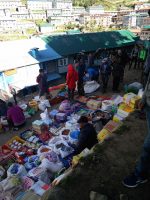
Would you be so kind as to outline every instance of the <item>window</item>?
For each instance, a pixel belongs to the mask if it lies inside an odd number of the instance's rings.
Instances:
[[[68,65],[68,58],[65,58],[58,60],[58,66],[64,66]]]

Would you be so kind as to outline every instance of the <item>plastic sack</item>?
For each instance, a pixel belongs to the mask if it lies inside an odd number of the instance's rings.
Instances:
[[[41,104],[40,102],[38,106],[39,110],[44,111],[45,111],[46,107],[44,103],[41,102]]]
[[[54,145],[58,142],[62,140],[63,139],[59,136],[57,136],[53,138],[49,141],[48,146],[52,148],[54,148]]]
[[[45,124],[50,125],[52,124],[52,121],[49,117],[49,116],[48,112],[47,107],[44,112],[40,114],[40,116],[42,120]]]
[[[64,112],[68,110],[71,110],[71,106],[69,101],[67,100],[65,100],[60,104],[59,109],[60,111]]]
[[[97,90],[100,86],[100,84],[99,84],[95,81],[88,81],[90,82],[86,82],[86,84],[84,86],[84,90],[86,94],[91,93]]]
[[[59,112],[59,111],[55,109],[53,110],[49,113],[49,114],[51,118],[55,118],[57,113]]]
[[[140,91],[138,90],[143,88],[143,85],[142,84],[138,82],[134,82],[134,83],[128,85],[128,89],[132,89],[132,88],[137,90]]]
[[[40,180],[34,184],[31,188],[36,194],[42,196],[46,191],[47,190],[51,187],[43,182],[43,181]]]
[[[42,161],[41,165],[39,166],[46,170],[48,170],[52,172],[52,173],[56,173],[60,171],[63,167],[63,164],[60,162],[51,162],[46,158],[45,157]]]
[[[10,177],[10,176],[5,179],[4,180],[0,182],[0,186],[2,187],[4,191],[7,191],[11,189],[16,187],[16,186],[20,185],[21,181],[19,177],[15,175],[13,176]]]
[[[50,185],[48,184],[50,184],[52,179],[53,179],[53,174],[51,172],[47,171],[46,171],[39,177],[39,181],[40,180],[46,184]]]
[[[7,175],[10,176],[12,176],[17,175],[21,177],[26,175],[27,173],[27,172],[24,166],[16,163],[15,163],[11,165],[7,171]]]
[[[33,186],[34,182],[32,179],[26,176],[24,176],[23,178],[22,176],[21,182],[22,180],[22,185],[24,190],[28,190],[29,189]]]
[[[39,96],[35,96],[34,99],[34,100],[38,102],[39,100],[40,102],[40,97]]]
[[[43,105],[44,103],[46,107],[49,108],[51,107],[48,99],[46,99],[42,101]]]
[[[27,105],[25,104],[20,104],[19,107],[24,111],[26,111],[27,107]]]
[[[63,122],[67,120],[67,115],[64,113],[57,113],[56,116],[56,120],[59,122]]]
[[[44,145],[40,147],[37,152],[37,153],[40,157],[41,155],[52,151],[52,148],[48,146]]]
[[[78,143],[78,139],[79,137],[80,131],[76,130],[74,131],[72,131],[69,136],[69,142],[72,144],[76,145]]]
[[[40,167],[36,167],[34,168],[28,172],[28,176],[34,178],[32,179],[36,180],[46,171],[42,168]]]
[[[103,102],[102,100],[102,105],[101,110],[108,110],[108,111],[112,109],[112,104],[113,104],[111,100],[104,100]]]
[[[119,95],[113,95],[111,99],[111,101],[112,101],[114,105],[118,105],[123,102],[123,97],[122,97]]]
[[[138,95],[141,99],[142,97],[144,92],[143,89],[140,89],[138,93]]]
[[[0,167],[0,180],[1,182],[3,175],[4,177],[5,171],[5,170],[1,165]]]
[[[66,142],[62,140],[62,141],[57,142],[54,146],[54,150],[58,155],[59,153],[61,157],[64,158],[71,154],[72,152],[73,154],[73,150],[74,151],[72,147],[69,146]]]

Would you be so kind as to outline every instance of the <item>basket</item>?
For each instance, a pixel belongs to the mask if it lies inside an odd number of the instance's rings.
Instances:
[[[25,141],[19,137],[17,136],[15,136],[11,138],[6,144],[9,148],[13,150],[11,147],[10,147],[14,140],[15,140],[20,143],[23,144],[25,143]]]

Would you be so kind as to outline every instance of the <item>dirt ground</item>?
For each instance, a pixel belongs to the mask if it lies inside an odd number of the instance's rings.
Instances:
[[[127,194],[130,200],[150,200],[150,194],[149,190],[150,186],[150,183],[142,185],[135,189],[127,189],[123,186],[121,182],[124,176],[133,171],[136,162],[140,154],[142,146],[147,130],[146,125],[146,121],[138,118],[136,114],[134,114],[128,118],[125,123],[126,127],[123,133],[117,134],[102,144],[96,145],[95,152],[86,159],[83,160],[73,171],[73,173],[58,186],[51,190],[48,196],[47,200],[89,200],[89,195],[90,191],[95,191],[108,196],[110,200],[118,200],[120,194]],[[1,134],[0,145],[4,144],[9,138],[21,132],[26,129],[30,128],[32,123],[35,119],[39,119],[39,112],[35,116],[28,120],[26,126],[17,132],[10,132]],[[141,71],[135,70],[130,71],[126,70],[124,82],[121,86],[121,90],[125,84],[131,83],[135,81],[140,81],[140,77]],[[112,90],[111,92],[112,84],[112,79],[109,83],[108,92],[104,95],[112,95]],[[100,92],[97,93],[101,94]]]

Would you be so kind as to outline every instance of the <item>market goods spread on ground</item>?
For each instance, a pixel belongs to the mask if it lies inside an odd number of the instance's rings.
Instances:
[[[67,93],[62,85],[56,87],[56,89],[61,89],[57,96],[49,100],[42,98],[36,97],[32,100],[28,102],[28,105],[22,103],[20,106],[24,111],[26,118],[30,117],[39,110],[41,110],[40,119],[36,120],[32,123],[32,129],[21,132],[19,136],[12,137],[7,143],[0,147],[0,200],[5,196],[7,196],[9,200],[19,200],[36,199],[41,199],[45,192],[50,189],[59,182],[62,178],[66,176],[71,168],[77,165],[81,158],[88,155],[93,150],[85,149],[78,155],[74,155],[74,148],[78,141],[80,130],[77,122],[81,115],[86,115],[93,124],[98,132],[97,137],[100,144],[122,126],[124,120],[135,110],[142,95],[141,89],[138,94],[133,93],[135,90],[128,92],[122,96],[118,95],[114,95],[111,97],[103,96],[75,97],[75,101],[71,102],[67,100]],[[4,118],[1,122],[1,129],[3,128],[7,129],[7,123]],[[49,91],[53,91],[51,87]]]

